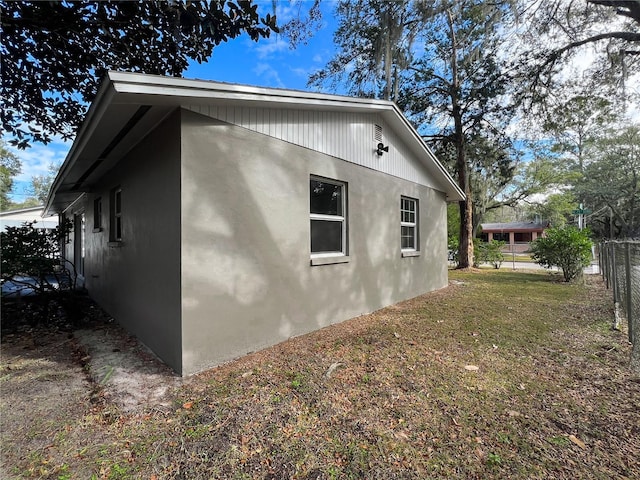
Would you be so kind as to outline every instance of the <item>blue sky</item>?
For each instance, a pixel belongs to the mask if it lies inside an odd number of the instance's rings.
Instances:
[[[255,42],[245,35],[215,47],[212,58],[205,64],[192,63],[184,73],[184,77],[260,86],[304,90],[311,90],[307,86],[307,81],[310,74],[321,68],[330,60],[334,53],[333,34],[336,24],[332,14],[333,2],[322,2],[323,22],[321,27],[306,45],[300,45],[295,49],[291,49],[287,40],[280,35],[272,34],[270,38]],[[27,198],[31,178],[36,175],[47,175],[50,163],[58,164],[63,162],[72,142],[64,142],[56,137],[52,142],[47,145],[34,144],[26,150],[10,149],[22,160],[22,173],[15,179],[13,192],[11,196],[14,201],[21,202]],[[277,14],[280,22],[285,22],[297,12],[285,2],[280,2],[278,6]],[[270,13],[271,1],[259,3],[263,15]],[[301,10],[311,6],[311,2],[303,2]]]
[[[295,49],[291,49],[287,40],[280,35],[272,34],[270,38],[254,42],[246,35],[222,44],[215,48],[212,58],[205,64],[192,63],[184,73],[184,77],[260,86],[304,90],[311,90],[306,84],[310,74],[325,66],[334,54],[333,33],[336,27],[336,21],[333,15],[335,0],[323,0],[321,4],[323,15],[322,26],[309,41],[306,45],[300,45]],[[12,199],[17,202],[23,201],[27,196],[31,178],[36,175],[47,175],[50,163],[61,164],[71,146],[71,142],[64,142],[57,137],[47,146],[36,144],[24,151],[13,150],[23,163],[22,173],[16,179]],[[311,5],[310,1],[303,0],[297,5],[282,1],[277,4],[278,23],[283,24],[297,14],[299,7],[304,14]],[[273,2],[266,0],[259,0],[259,12],[264,15],[271,12]],[[628,90],[633,87],[636,92],[640,83],[637,76],[629,81]],[[636,105],[630,115],[634,119],[640,118],[640,111]]]

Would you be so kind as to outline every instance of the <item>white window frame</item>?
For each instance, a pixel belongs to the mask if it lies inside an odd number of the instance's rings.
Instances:
[[[419,201],[415,198],[405,196],[401,196],[400,211],[400,233],[401,251],[404,256],[412,256],[409,254],[417,254],[419,251]],[[402,228],[404,227],[413,228],[413,247],[402,247]],[[405,221],[405,212],[413,213],[414,221],[412,222]],[[414,207],[412,211],[404,208],[407,201],[412,203]]]
[[[320,252],[311,252],[312,265],[317,265],[329,263],[341,263],[348,260],[347,227],[347,182],[311,175],[309,183],[309,188],[311,188],[311,181],[317,181],[341,187],[341,207],[342,215],[333,215],[310,213],[310,229],[312,220],[337,222],[341,222],[341,239],[342,251]],[[323,259],[327,260],[341,256],[342,260],[322,262]],[[311,251],[311,242],[309,246]],[[312,261],[315,259],[319,261]]]
[[[122,187],[117,187],[111,190],[110,197],[110,240],[111,243],[117,243],[122,242],[123,235],[122,214]]]
[[[93,204],[93,217],[94,215],[93,224],[93,233],[102,231],[103,227],[103,220],[102,216],[103,210],[102,197],[95,197]]]

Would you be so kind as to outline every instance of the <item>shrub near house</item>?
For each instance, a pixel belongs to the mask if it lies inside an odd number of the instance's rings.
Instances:
[[[30,322],[49,321],[49,305],[51,300],[57,300],[65,310],[69,306],[66,298],[61,298],[68,292],[74,289],[75,275],[73,264],[63,261],[61,254],[61,245],[70,229],[70,223],[64,223],[54,229],[40,229],[35,227],[33,222],[25,222],[21,227],[9,226],[0,233],[1,256],[2,300],[13,299],[26,296],[35,297],[38,308],[36,313],[37,318],[30,319]]]

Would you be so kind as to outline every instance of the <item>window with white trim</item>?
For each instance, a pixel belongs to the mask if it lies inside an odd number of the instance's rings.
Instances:
[[[400,211],[401,213],[401,251],[418,251],[418,201],[419,200],[407,197],[401,197]]]
[[[102,230],[102,197],[98,197],[94,199],[93,218],[93,231],[98,232]]]
[[[111,190],[110,199],[110,241],[114,242],[118,242],[122,241],[122,190],[119,186]]]
[[[346,183],[317,177],[310,177],[310,209],[311,253],[313,257],[347,255],[347,232],[346,209]]]

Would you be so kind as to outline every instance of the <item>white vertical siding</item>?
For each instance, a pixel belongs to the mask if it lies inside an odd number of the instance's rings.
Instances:
[[[198,113],[297,145],[317,151],[375,170],[423,185],[431,187],[435,186],[426,169],[378,114],[307,110],[193,105],[185,108]],[[376,124],[382,126],[384,144],[389,146],[389,152],[379,156],[375,152],[377,144],[374,130]]]

